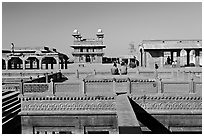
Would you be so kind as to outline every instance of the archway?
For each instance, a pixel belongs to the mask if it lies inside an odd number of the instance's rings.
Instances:
[[[90,62],[90,60],[91,60],[89,55],[86,55],[86,62]]]
[[[18,57],[13,57],[9,60],[8,61],[8,69],[23,69],[23,61]]]
[[[183,49],[180,51],[180,64],[181,68],[182,66],[186,66],[187,64],[187,51]]]
[[[35,57],[28,57],[28,58],[25,62],[25,66],[26,64],[25,69],[39,69],[39,60]]]
[[[53,69],[54,64],[58,64],[56,63],[56,59],[52,57],[44,57],[42,60],[42,69]]]
[[[6,69],[6,64],[4,59],[2,59],[2,69]]]

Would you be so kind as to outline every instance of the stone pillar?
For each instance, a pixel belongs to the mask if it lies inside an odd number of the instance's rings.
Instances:
[[[23,87],[23,79],[21,79],[20,86],[20,94],[24,95],[22,94],[24,94]]]
[[[6,70],[8,70],[8,61],[9,60],[5,59]]]
[[[22,63],[23,67],[23,70],[25,70],[26,64],[25,66],[25,62],[27,58],[25,57],[20,57],[20,60],[21,58],[23,65]]]
[[[194,80],[195,79],[191,78],[189,84],[189,89],[190,87],[189,92],[190,93],[195,93],[194,84]]]
[[[49,85],[50,89],[49,87],[49,92],[54,95],[55,94],[54,85],[53,78],[50,79],[51,83],[50,81]]]
[[[113,78],[113,85],[112,83],[113,87],[113,91],[116,95],[116,80],[117,79]]]
[[[40,57],[39,59],[38,68],[41,69],[42,69],[42,58]]]
[[[25,65],[25,60],[22,60],[23,64],[23,69],[24,71],[26,66]]]
[[[93,74],[96,75],[96,70],[94,68]]]
[[[177,67],[180,67],[180,54],[181,50],[178,50],[177,53]]]
[[[146,53],[146,52],[143,52],[143,67],[146,67],[146,63],[147,61],[146,58],[147,60]]]
[[[85,79],[83,79],[82,82],[82,94],[85,95],[86,93],[86,89],[85,84],[86,86]]]
[[[76,78],[79,78],[79,73],[77,68],[76,73]]]
[[[33,62],[34,61],[30,60],[30,69],[33,69]]]
[[[157,79],[158,83],[158,94],[159,94],[163,93],[162,81],[161,77],[158,81]]]
[[[195,65],[197,68],[200,64],[200,62],[199,58],[200,52],[199,50],[195,50]]]
[[[131,94],[131,81],[129,77],[127,80],[128,85],[127,83],[128,87],[128,91],[127,89],[128,92],[127,93]]]
[[[56,58],[57,68],[60,69],[60,65],[59,61],[60,61],[58,57]]]
[[[49,81],[48,77],[48,73],[45,73],[45,82],[48,83]]]

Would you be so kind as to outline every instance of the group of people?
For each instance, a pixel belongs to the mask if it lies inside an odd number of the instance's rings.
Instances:
[[[113,63],[113,68],[112,66],[111,71],[112,75],[126,75],[127,73],[127,64],[126,66],[125,62],[122,61],[119,68],[118,67],[116,62]]]
[[[177,63],[177,60],[173,61],[172,62],[169,56],[167,58],[167,63],[166,61],[167,65],[172,65],[172,67],[176,67]]]

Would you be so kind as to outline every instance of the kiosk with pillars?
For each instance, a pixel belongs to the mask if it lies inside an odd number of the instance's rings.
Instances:
[[[197,67],[202,66],[202,40],[143,40],[143,42],[139,45],[140,55],[140,65],[144,67],[148,67],[153,68],[155,64],[159,65],[159,67],[173,66],[174,64],[176,67],[195,66]]]
[[[72,54],[74,57],[74,62],[77,63],[102,63],[102,58],[104,54],[103,49],[103,48],[107,47],[103,44],[104,32],[103,34],[102,29],[98,29],[97,34],[96,32],[97,39],[83,39],[81,35],[77,29],[76,28],[73,32],[72,37],[73,35],[74,39],[73,45],[70,46],[73,48],[74,48],[74,52]]]

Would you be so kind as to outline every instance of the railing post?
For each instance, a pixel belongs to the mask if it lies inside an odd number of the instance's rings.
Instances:
[[[51,92],[54,96],[55,93],[54,86],[53,78],[50,79],[51,82],[49,84],[50,88],[49,92],[50,90],[50,94]]]
[[[24,94],[23,90],[24,92],[23,88],[24,89],[23,85],[24,83],[23,84],[23,79],[21,79],[20,86],[20,92],[23,96]]]
[[[192,77],[189,84],[191,84],[189,86],[190,88],[189,93],[195,93],[194,86],[194,79]]]
[[[45,73],[45,82],[48,83],[48,73]]]
[[[162,79],[161,77],[158,81],[157,79],[158,83],[158,94],[159,94],[163,93],[162,80]]]
[[[85,96],[86,94],[86,82],[84,78],[82,81],[82,92]]]
[[[59,71],[59,75],[60,81],[62,78],[62,74],[60,69]]]
[[[112,83],[113,87],[113,91],[116,95],[116,80],[117,79],[113,78],[113,82]]]
[[[130,78],[127,79],[128,85],[128,91],[130,95],[131,93],[131,82]]]
[[[79,73],[77,68],[76,73],[76,78],[79,78]]]
[[[95,68],[93,74],[96,75],[96,71]]]

